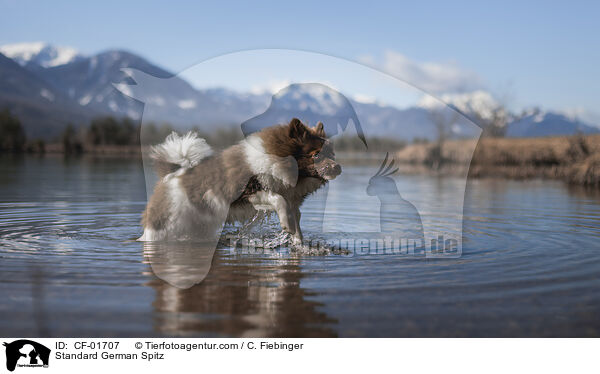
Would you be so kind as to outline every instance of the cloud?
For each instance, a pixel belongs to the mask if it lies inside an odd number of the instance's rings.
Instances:
[[[354,101],[365,104],[373,104],[378,103],[377,99],[373,96],[361,94],[356,94],[352,97]]]
[[[383,58],[379,59],[372,56],[365,56],[359,57],[359,61],[392,75],[428,93],[434,94],[438,94],[450,92],[469,92],[484,88],[483,80],[476,73],[463,69],[455,63],[423,62],[414,61],[402,54],[397,52],[388,50],[384,54]]]
[[[583,107],[579,106],[577,107],[573,107],[564,109],[560,111],[562,113],[570,119],[573,120],[577,120],[582,121],[592,126],[599,127],[600,129],[600,116],[597,112],[591,111]]]
[[[278,92],[282,89],[290,85],[291,81],[287,79],[282,80],[273,80],[269,81],[264,84],[260,85],[254,85],[250,88],[250,92],[257,95],[264,94],[274,94]]]

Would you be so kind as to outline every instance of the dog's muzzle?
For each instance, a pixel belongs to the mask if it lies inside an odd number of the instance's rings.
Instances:
[[[337,176],[341,174],[342,170],[341,166],[340,165],[336,163],[332,163],[331,165],[326,165],[328,166],[324,167],[322,172],[320,173],[323,178],[327,180],[332,180],[336,178]]]

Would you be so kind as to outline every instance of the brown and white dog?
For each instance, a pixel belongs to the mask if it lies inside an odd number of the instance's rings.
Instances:
[[[250,135],[240,142],[218,153],[214,153],[208,144],[193,132],[183,136],[172,133],[165,142],[152,148],[152,156],[160,179],[155,186],[154,192],[143,214],[142,223],[145,232],[139,240],[148,241],[199,239],[210,239],[218,235],[223,223],[244,222],[254,217],[258,210],[276,211],[282,229],[292,235],[295,245],[303,241],[300,226],[300,206],[307,196],[341,173],[341,166],[335,162],[332,145],[326,138],[322,122],[311,129],[294,117],[289,124],[272,126]]]

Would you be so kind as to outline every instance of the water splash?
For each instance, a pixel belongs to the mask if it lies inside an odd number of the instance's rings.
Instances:
[[[258,254],[263,254],[267,253],[280,255],[287,254],[295,256],[313,256],[344,255],[349,253],[347,250],[328,244],[326,239],[321,237],[317,237],[307,233],[302,243],[295,243],[294,239],[292,235],[280,229],[279,223],[273,212],[258,211],[249,221],[241,225],[230,225],[225,227],[219,240],[219,247],[224,248],[231,248],[235,250],[239,253]]]

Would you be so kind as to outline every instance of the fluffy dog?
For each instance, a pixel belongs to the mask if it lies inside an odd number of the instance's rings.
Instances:
[[[165,142],[152,148],[151,155],[160,178],[143,214],[142,223],[145,232],[139,240],[148,241],[198,239],[211,239],[217,235],[224,222],[244,222],[253,217],[259,210],[276,211],[282,229],[292,235],[294,244],[301,243],[300,206],[307,196],[341,173],[341,166],[335,162],[332,145],[326,136],[321,122],[311,129],[294,117],[288,124],[269,127],[250,135],[240,142],[215,154],[207,142],[191,132],[182,137],[173,132]]]

